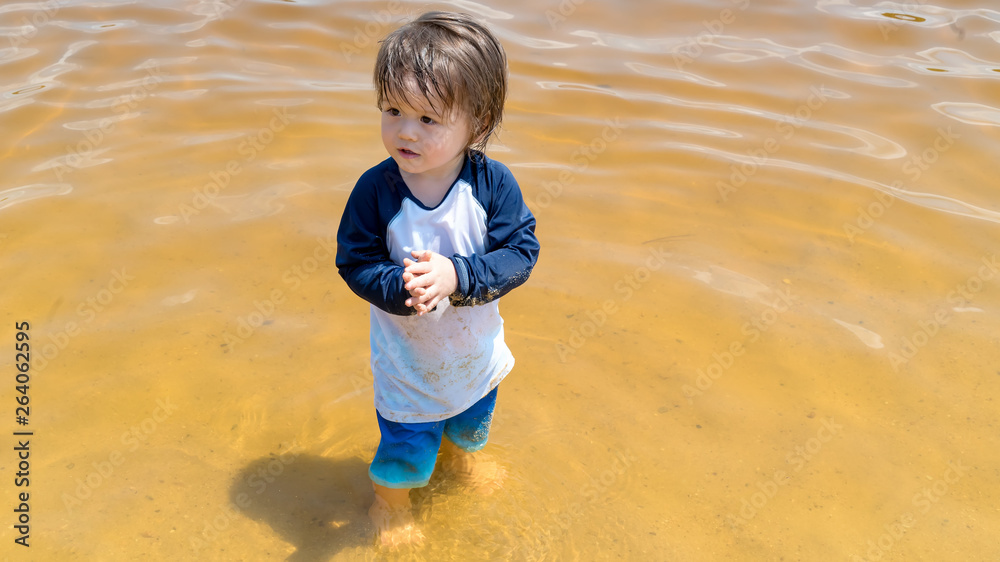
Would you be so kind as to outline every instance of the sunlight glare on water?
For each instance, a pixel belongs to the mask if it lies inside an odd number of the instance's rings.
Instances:
[[[1000,148],[1000,11],[984,0],[910,2],[729,0],[660,2],[581,0],[528,4],[240,0],[119,1],[53,0],[0,5],[0,252],[6,396],[16,395],[12,362],[16,322],[31,324],[30,424],[15,425],[13,399],[7,398],[7,431],[31,430],[30,549],[17,545],[14,435],[0,461],[7,518],[0,531],[5,557],[39,560],[852,560],[994,560],[1000,558],[998,395],[1000,388],[1000,209],[995,168]],[[336,229],[350,189],[363,171],[385,158],[370,79],[378,38],[429,8],[474,12],[496,31],[508,51],[511,82],[503,129],[490,154],[511,167],[537,220],[542,256],[528,283],[502,299],[507,339],[518,363],[502,386],[488,451],[510,474],[502,491],[482,498],[439,476],[413,497],[428,544],[417,553],[376,548],[366,511],[373,497],[366,470],[378,442],[368,358],[368,306],[349,290],[333,265]]]

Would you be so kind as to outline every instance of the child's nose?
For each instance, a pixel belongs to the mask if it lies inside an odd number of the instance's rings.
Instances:
[[[407,120],[402,123],[399,129],[399,137],[404,140],[413,141],[417,140],[417,127],[416,123]]]

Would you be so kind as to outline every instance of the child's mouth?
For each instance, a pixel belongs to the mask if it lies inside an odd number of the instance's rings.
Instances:
[[[404,148],[399,148],[398,151],[403,158],[413,158],[419,156],[419,154],[411,150]]]

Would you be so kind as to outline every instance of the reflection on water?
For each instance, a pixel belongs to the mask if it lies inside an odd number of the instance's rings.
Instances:
[[[518,365],[502,389],[490,449],[511,476],[504,492],[480,499],[440,477],[414,497],[430,542],[418,559],[937,560],[995,559],[997,505],[1000,274],[995,166],[1000,122],[1000,13],[982,1],[924,3],[686,1],[654,6],[600,0],[493,7],[463,0],[444,4],[239,0],[128,3],[64,0],[0,5],[0,55],[2,307],[5,326],[28,320],[32,337],[30,553],[38,560],[224,559],[365,560],[411,556],[374,548],[364,511],[372,498],[365,471],[378,440],[367,361],[367,308],[340,280],[333,262],[336,224],[357,175],[383,157],[369,80],[377,40],[404,20],[434,6],[477,13],[496,29],[509,50],[512,87],[504,131],[492,154],[512,167],[538,220],[543,256],[529,283],[503,300],[506,327]],[[8,501],[14,496],[12,454],[2,465]],[[19,534],[10,517],[2,533],[6,550]]]

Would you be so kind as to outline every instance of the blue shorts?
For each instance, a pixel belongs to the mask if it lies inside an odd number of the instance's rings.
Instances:
[[[448,419],[434,422],[416,423],[399,423],[386,420],[376,411],[381,437],[369,474],[373,482],[385,487],[398,489],[423,487],[427,485],[433,471],[443,435],[464,451],[473,452],[482,449],[486,444],[496,401],[497,387],[465,411]]]

